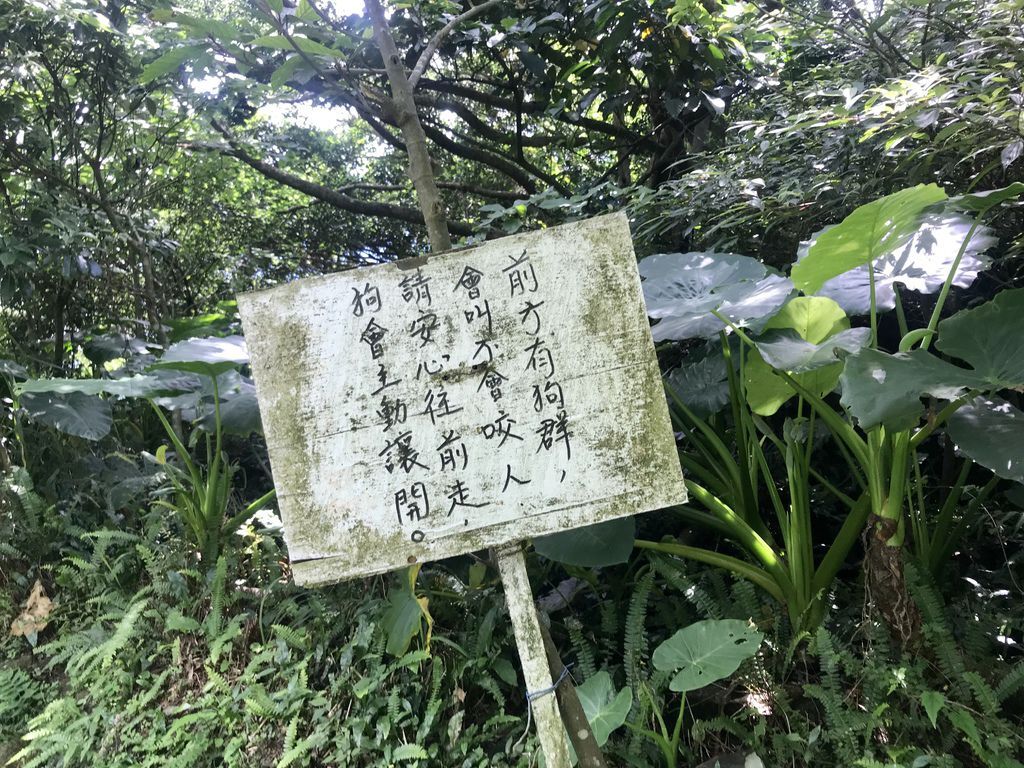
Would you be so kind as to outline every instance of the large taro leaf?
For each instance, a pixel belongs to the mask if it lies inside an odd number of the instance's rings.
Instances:
[[[149,344],[137,338],[129,337],[119,333],[113,333],[93,336],[83,343],[83,352],[90,361],[97,365],[101,365],[120,358],[127,358],[148,353],[155,345]]]
[[[29,377],[27,369],[23,366],[13,361],[4,359],[0,359],[0,374],[15,379],[25,379]]]
[[[990,389],[1013,388],[1024,388],[1024,288],[1002,291],[993,299],[977,307],[961,311],[939,323],[936,347],[944,353],[968,362],[988,383]]]
[[[103,438],[109,433],[112,423],[112,416],[110,404],[96,395],[90,395],[78,390],[62,394],[53,392],[25,392],[19,399],[19,403],[31,419],[55,428],[64,433],[95,441]]]
[[[848,320],[842,309],[832,300],[822,297],[797,297],[788,302],[785,307],[765,324],[765,333],[754,342],[758,350],[750,354],[746,362],[744,383],[747,401],[754,413],[765,416],[772,415],[797,392],[775,371],[785,371],[803,386],[821,397],[835,389],[842,369],[837,354],[852,351],[864,346],[869,335],[868,329],[850,329]]]
[[[398,657],[403,656],[408,649],[413,637],[420,632],[423,614],[421,605],[414,593],[407,589],[397,588],[390,593],[388,608],[383,617],[382,624],[386,637],[386,650],[392,655]]]
[[[534,548],[542,556],[560,563],[586,567],[599,567],[625,563],[632,551],[635,537],[635,523],[632,517],[623,517],[579,528],[563,531],[534,539]]]
[[[706,620],[689,625],[656,647],[652,659],[655,668],[661,671],[677,672],[670,683],[670,689],[679,692],[687,692],[701,688],[731,675],[738,669],[741,663],[756,653],[763,638],[762,634],[751,627],[747,622],[738,620]]]
[[[770,331],[758,338],[755,343],[760,356],[774,369],[801,373],[836,364],[842,353],[852,353],[866,346],[870,339],[870,328],[847,328],[818,343],[813,343],[802,338],[796,330]]]
[[[735,254],[707,252],[655,254],[644,259],[638,265],[643,282],[642,287],[649,317],[659,318],[697,312],[716,307],[720,300],[715,295],[722,287],[745,282],[754,282],[766,276],[767,272],[763,264],[752,258]]]
[[[609,673],[603,670],[598,672],[575,689],[598,746],[604,746],[611,734],[625,723],[632,705],[632,694],[627,686],[616,693]]]
[[[676,397],[699,418],[706,418],[718,412],[729,403],[730,396],[727,363],[720,344],[714,341],[708,341],[702,346],[689,353],[666,377],[666,382]],[[735,368],[739,352],[737,344],[731,344],[736,354],[732,359]]]
[[[881,423],[892,429],[908,429],[916,423],[922,411],[920,399],[924,394],[947,400],[955,399],[972,390],[992,392],[1007,388],[1024,389],[1024,288],[1002,292],[992,300],[975,308],[964,310],[939,323],[937,349],[965,362],[970,368],[954,365],[922,349],[894,355],[870,349],[862,350],[848,358],[842,375],[843,403],[865,430]]]
[[[920,398],[927,394],[942,399],[956,399],[972,389],[985,386],[985,381],[975,373],[947,362],[924,350],[919,349],[894,355],[868,348],[847,357],[841,377],[842,403],[856,419],[861,428],[866,430],[881,424],[892,430],[903,430],[911,428],[919,422],[923,408]]]
[[[239,376],[237,385],[227,391],[221,390],[220,416],[222,429],[227,433],[247,436],[254,432],[261,432],[262,428],[255,387],[250,379]],[[216,414],[212,407],[207,405],[203,416],[199,421],[199,426],[208,431],[213,431],[216,426]]]
[[[937,292],[942,287],[973,224],[972,218],[961,213],[947,212],[925,214],[907,240],[891,251],[879,255],[869,264],[863,264],[825,281],[815,294],[835,300],[849,315],[864,315],[869,313],[871,304],[871,274],[873,272],[876,310],[892,310],[896,304],[895,285],[900,283],[908,290],[926,294]],[[989,264],[989,259],[982,254],[996,242],[988,227],[976,227],[954,274],[953,285],[967,288]],[[804,259],[830,227],[814,235],[810,241],[802,244],[798,252],[798,263]]]
[[[45,393],[66,394],[79,393],[91,395],[108,394],[123,398],[132,397],[148,397],[158,393],[181,389],[170,378],[153,375],[137,375],[118,379],[30,379],[17,386],[17,391],[21,393]]]
[[[775,313],[792,293],[792,285],[789,280],[776,274],[768,274],[764,265],[752,258],[738,255],[694,252],[693,253],[657,254],[641,261],[639,266],[649,315],[658,320],[651,330],[655,341],[710,337],[727,328],[728,324],[714,315],[716,311],[737,327],[753,325]]]
[[[839,224],[818,236],[804,258],[793,266],[791,274],[794,284],[805,293],[816,293],[826,281],[898,249],[910,239],[918,228],[920,217],[927,207],[946,198],[946,193],[934,184],[922,184],[889,195],[857,208]]]
[[[159,361],[150,367],[151,370],[162,369],[172,369],[210,376],[216,376],[239,365],[247,364],[249,359],[245,341],[242,336],[235,335],[226,337],[192,338],[171,345]]]
[[[977,397],[952,415],[947,424],[947,432],[962,453],[1001,477],[1024,484],[1024,414],[1009,403],[997,397]]]
[[[1006,201],[1024,196],[1024,183],[1015,182],[1005,187],[992,190],[971,193],[949,199],[948,203],[949,207],[965,210],[977,213],[983,213],[996,206]]]

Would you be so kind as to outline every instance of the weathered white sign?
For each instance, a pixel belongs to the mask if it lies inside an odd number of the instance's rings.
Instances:
[[[685,494],[625,215],[618,214],[490,242],[470,249],[308,279],[239,297],[270,457],[296,582],[317,583],[380,572],[679,503]]]

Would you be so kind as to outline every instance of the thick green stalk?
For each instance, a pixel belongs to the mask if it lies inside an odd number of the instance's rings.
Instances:
[[[750,581],[761,588],[785,606],[789,604],[781,587],[769,574],[760,568],[733,557],[709,550],[667,542],[657,542],[639,539],[634,541],[634,547],[663,553],[703,563],[727,570]]]
[[[962,242],[941,289],[926,329],[931,332],[922,339],[921,348],[927,350],[936,331],[942,310],[950,292],[957,270],[971,240],[981,221],[985,211],[979,212]]]
[[[769,572],[787,594],[793,594],[793,586],[783,562],[775,551],[762,537],[723,502],[692,481],[684,481],[689,493],[704,505],[713,514],[732,526],[737,542]]]
[[[827,588],[835,578],[851,550],[858,540],[863,530],[871,510],[870,496],[865,492],[857,501],[845,520],[829,549],[819,565],[812,583],[812,593],[817,593]]]

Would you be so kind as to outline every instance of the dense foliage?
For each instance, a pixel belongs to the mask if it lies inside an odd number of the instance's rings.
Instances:
[[[390,3],[389,28],[409,73],[451,236],[465,244],[617,209],[628,211],[690,500],[687,505],[540,542],[528,558],[539,604],[609,765],[1020,766],[1024,748],[1024,625],[1020,564],[1024,530],[1024,272],[1022,252],[1024,9],[1017,0],[731,1],[432,0]],[[239,291],[421,253],[429,243],[406,161],[409,148],[368,17],[339,1],[0,0],[0,762],[18,766],[533,766],[537,747],[499,579],[486,553],[315,591],[292,584],[234,298]]]

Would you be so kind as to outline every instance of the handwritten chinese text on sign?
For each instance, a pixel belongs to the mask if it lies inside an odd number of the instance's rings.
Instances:
[[[627,220],[621,213],[498,240],[465,250],[302,280],[239,298],[294,575],[298,583],[319,583],[379,572],[680,503],[685,493],[639,284]]]

